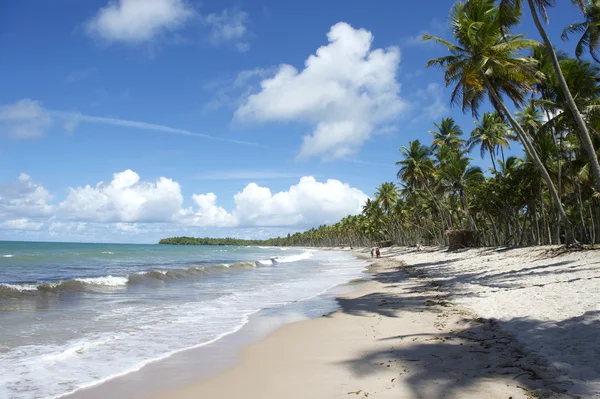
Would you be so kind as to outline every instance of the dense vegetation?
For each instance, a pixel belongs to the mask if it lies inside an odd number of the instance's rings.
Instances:
[[[268,242],[261,240],[248,240],[233,238],[211,238],[207,237],[203,238],[199,238],[182,236],[183,237],[176,237],[161,239],[158,244],[181,245],[227,245],[236,246],[259,245],[272,245],[266,243]]]
[[[600,74],[597,52],[600,42],[600,0],[572,0],[582,13],[582,20],[565,28],[563,39],[575,34],[580,34],[574,58],[556,52],[545,31],[546,8],[553,3],[545,0],[527,0],[527,12],[532,16],[543,42],[527,39],[513,32],[522,18],[521,0],[468,0],[454,5],[449,16],[453,41],[424,34],[423,40],[436,41],[447,53],[428,62],[428,67],[438,67],[444,71],[445,85],[452,88],[451,103],[476,119],[473,127],[459,127],[451,117],[434,124],[431,143],[425,144],[416,139],[401,146],[397,181],[386,182],[377,187],[375,198],[366,202],[360,215],[346,217],[336,224],[261,242],[266,245],[342,245],[361,246],[389,240],[401,245],[428,244],[447,244],[449,231],[466,230],[476,231],[482,245],[535,245],[557,243],[597,243],[600,239],[600,166],[597,158],[600,145]],[[490,158],[492,166],[486,174],[471,162],[474,155]],[[505,149],[517,146],[523,149],[523,155],[505,157]],[[492,111],[481,113],[484,104],[490,104]],[[517,108],[513,114],[507,102]],[[591,53],[592,60],[581,59]]]

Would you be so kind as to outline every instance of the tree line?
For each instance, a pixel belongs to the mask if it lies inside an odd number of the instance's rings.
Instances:
[[[196,245],[235,246],[262,245],[268,245],[265,240],[250,240],[234,238],[211,238],[209,237],[199,238],[184,236],[174,237],[161,239],[158,244],[179,245]]]

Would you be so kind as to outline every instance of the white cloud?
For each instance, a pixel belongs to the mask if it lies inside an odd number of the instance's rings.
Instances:
[[[260,92],[249,96],[236,112],[236,119],[244,121],[298,121],[307,122],[315,126],[313,132],[305,137],[300,155],[304,157],[321,156],[327,158],[342,158],[357,151],[368,138],[381,126],[394,121],[408,107],[399,96],[400,85],[395,78],[400,59],[399,49],[395,47],[385,49],[371,49],[373,35],[364,29],[355,29],[346,23],[341,22],[331,27],[327,35],[330,44],[321,47],[306,60],[304,69],[300,72],[291,65],[281,65],[275,75],[262,81]]]
[[[186,0],[110,0],[107,5],[99,10],[95,16],[86,23],[85,27],[88,34],[109,42],[141,43],[149,41],[166,32],[174,30],[180,27],[197,13]]]
[[[102,182],[68,189],[67,197],[56,205],[51,204],[53,197],[43,186],[33,182],[28,175],[22,173],[18,182],[0,185],[0,238],[25,237],[17,231],[34,231],[37,235],[27,235],[31,239],[47,239],[54,237],[98,241],[105,241],[123,236],[149,236],[156,238],[167,235],[193,234],[200,228],[229,228],[226,235],[213,230],[212,235],[249,236],[252,230],[264,235],[276,228],[305,228],[327,223],[333,223],[350,214],[359,214],[367,196],[361,191],[337,180],[317,181],[313,176],[306,176],[284,191],[276,192],[255,183],[249,183],[233,197],[234,206],[230,211],[218,204],[215,193],[193,194],[191,198],[193,206],[183,207],[184,200],[179,183],[169,178],[161,177],[154,181],[143,181],[132,169],[114,174],[110,183]]]
[[[11,104],[0,106],[0,133],[4,133],[11,137],[22,139],[41,137],[52,124],[52,118],[48,113],[41,105],[38,101],[27,99],[23,99]]]
[[[350,214],[360,213],[363,204],[368,197],[360,190],[334,179],[320,182],[311,176],[305,176],[300,179],[299,183],[290,187],[288,191],[273,193],[269,188],[260,186],[255,183],[250,183],[241,191],[234,195],[235,208],[230,212],[217,205],[216,196],[212,193],[204,195],[195,195],[194,199],[198,206],[198,211],[187,210],[182,214],[184,222],[192,225],[211,226],[311,226],[326,223],[333,223]]]
[[[9,230],[39,231],[45,223],[32,221],[26,218],[21,218],[19,219],[7,220],[0,223],[0,229]]]
[[[131,170],[127,170],[122,172],[114,174],[112,181],[108,184],[101,182],[94,187],[87,185],[83,187],[70,188],[67,198],[58,205],[58,213],[67,219],[106,222],[170,222],[182,206],[183,200],[179,183],[164,177],[159,178],[156,182],[147,182],[141,181],[139,175]]]
[[[208,193],[206,194],[194,194],[193,199],[197,207],[195,211],[190,208],[181,211],[180,216],[183,223],[188,225],[208,227],[206,226],[217,227],[230,227],[238,225],[235,215],[229,213],[223,208],[216,204],[217,196],[213,193]]]
[[[120,222],[115,224],[115,227],[119,230],[125,232],[132,233],[136,233],[140,232],[140,230],[137,225],[138,224],[132,223],[122,223]]]
[[[212,13],[204,17],[203,21],[210,28],[209,40],[213,45],[218,46],[227,43],[233,43],[235,48],[241,52],[246,52],[251,48],[247,40],[248,30],[246,25],[248,20],[248,14],[240,10],[235,9],[231,10],[225,9],[220,14]]]
[[[15,220],[23,218],[43,218],[51,216],[54,209],[50,202],[54,197],[42,186],[33,182],[27,174],[23,173],[19,176],[19,182],[0,184],[0,220]]]

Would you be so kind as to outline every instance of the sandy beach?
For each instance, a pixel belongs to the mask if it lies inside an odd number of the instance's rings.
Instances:
[[[366,397],[389,398],[457,398],[600,397],[600,252],[588,251],[560,254],[550,247],[506,250],[476,249],[452,253],[432,248],[417,253],[412,249],[385,249],[370,269],[372,280],[357,290],[337,298],[341,309],[325,317],[291,324],[277,330],[264,339],[243,349],[240,363],[214,377],[156,396],[161,399],[214,397],[225,398],[335,398]],[[359,256],[368,256],[364,250]]]

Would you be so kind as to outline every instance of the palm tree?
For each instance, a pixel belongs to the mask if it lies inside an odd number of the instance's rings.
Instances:
[[[468,141],[468,152],[477,146],[480,146],[480,150],[481,158],[484,158],[487,151],[490,155],[494,171],[497,171],[495,159],[500,149],[502,152],[502,158],[504,161],[503,148],[509,148],[509,143],[508,138],[510,133],[508,125],[504,122],[499,114],[495,112],[486,112],[483,116],[481,123],[475,121],[476,128],[472,131],[470,139]]]
[[[421,145],[420,141],[418,139],[410,142],[408,148],[403,146],[399,149],[404,158],[394,164],[401,166],[396,176],[414,188],[423,188],[428,180],[432,177],[435,170],[434,163],[430,157],[431,151],[429,147]]]
[[[597,156],[586,124],[583,117],[578,109],[575,101],[560,67],[560,63],[553,45],[545,31],[538,15],[538,10],[542,15],[547,23],[548,21],[546,7],[553,4],[553,1],[547,0],[527,0],[528,5],[536,27],[542,38],[544,43],[544,47],[550,56],[550,60],[558,81],[559,87],[565,98],[567,106],[573,116],[577,126],[581,142],[590,159],[592,169],[594,173],[596,190],[600,193],[600,163]],[[500,20],[508,27],[515,22],[514,14],[519,14],[522,0],[500,0]],[[586,8],[583,0],[570,0],[582,10]],[[594,26],[594,22],[590,20],[590,30]],[[597,41],[591,44],[596,45]],[[597,40],[596,36],[593,40]]]
[[[535,60],[524,57],[518,52],[539,45],[536,41],[523,39],[521,35],[514,35],[510,33],[506,17],[500,18],[500,12],[492,0],[471,0],[465,3],[461,2],[456,3],[451,12],[451,27],[457,44],[429,35],[424,35],[423,40],[434,40],[447,48],[451,55],[430,60],[426,67],[437,66],[445,69],[445,86],[456,84],[451,97],[452,104],[460,103],[464,112],[470,109],[475,116],[486,95],[499,114],[507,119],[530,157],[541,172],[559,212],[563,223],[567,223],[567,216],[552,180],[525,132],[508,109],[501,97],[503,93],[518,106],[524,104],[526,93],[530,92],[538,79]],[[519,20],[513,15],[513,24]]]
[[[561,61],[561,70],[572,92],[575,96],[577,107],[583,114],[588,125],[600,116],[600,67],[587,61],[572,59],[566,59]],[[574,117],[567,106],[567,100],[560,88],[557,76],[553,75],[548,75],[544,82],[544,99],[537,102],[550,111],[553,116],[549,121],[549,126],[554,127],[558,131],[563,131],[576,130],[577,128]]]
[[[375,195],[376,199],[376,203],[388,214],[390,213],[398,199],[398,192],[395,183],[391,182],[386,182],[377,187],[377,191]]]
[[[564,40],[568,40],[569,36],[574,33],[580,33],[582,35],[576,46],[575,53],[577,58],[580,59],[584,52],[587,50],[591,56],[596,62],[600,63],[600,58],[597,51],[600,46],[600,0],[588,0],[581,8],[581,4],[579,4],[581,10],[585,18],[585,21],[569,25],[565,28],[561,37]]]
[[[373,215],[377,213],[378,204],[374,201],[372,199],[368,198],[365,202],[362,208],[362,214],[369,218]]]
[[[434,152],[441,147],[446,146],[452,149],[458,150],[462,145],[463,141],[460,136],[462,136],[463,132],[461,127],[455,124],[455,121],[451,118],[443,118],[440,124],[434,123],[437,130],[431,130],[428,132],[434,136],[431,147]]]
[[[459,153],[455,153],[450,158],[437,173],[442,183],[449,192],[460,200],[461,206],[464,214],[467,218],[470,229],[474,228],[474,224],[469,214],[469,207],[465,191],[466,187],[478,182],[484,181],[484,177],[480,167],[470,166],[470,159]]]

